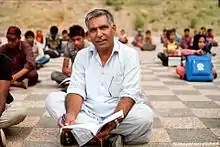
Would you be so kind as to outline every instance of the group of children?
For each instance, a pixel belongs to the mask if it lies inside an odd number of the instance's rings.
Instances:
[[[207,32],[205,27],[201,27],[200,32],[194,31],[194,36],[190,36],[190,29],[188,28],[184,29],[184,34],[181,39],[176,33],[176,29],[164,30],[162,35],[161,36],[161,43],[163,43],[163,52],[159,52],[157,56],[162,61],[162,65],[167,66],[168,66],[168,63],[169,57],[180,57],[184,60],[181,60],[184,61],[185,56],[192,55],[200,55],[209,54],[213,56],[217,55],[211,51],[212,46],[218,46],[217,41],[214,40],[214,36],[212,31],[213,30],[209,28]],[[184,62],[182,62],[180,66],[176,68],[176,72],[178,76],[182,79],[185,79],[186,75],[185,67]],[[216,78],[217,76],[216,70],[213,66],[213,77]]]
[[[132,45],[136,47],[138,47],[142,50],[152,51],[156,49],[156,45],[153,41],[151,34],[151,31],[150,30],[146,30],[145,35],[144,37],[143,31],[140,27],[138,30],[137,28],[137,32],[135,36],[134,35],[134,40],[132,41]],[[119,39],[119,41],[125,44],[129,43],[128,42],[128,39],[125,33],[125,31],[123,28],[120,32]]]

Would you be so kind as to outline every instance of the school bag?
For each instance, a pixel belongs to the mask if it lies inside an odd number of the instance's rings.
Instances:
[[[196,81],[200,82],[207,81],[213,81],[213,77],[212,68],[213,66],[211,60],[211,56],[208,54],[204,55],[190,55],[186,56],[186,65],[185,63],[186,79],[188,81]]]

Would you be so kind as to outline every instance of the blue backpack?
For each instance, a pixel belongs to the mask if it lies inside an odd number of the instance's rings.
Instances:
[[[213,75],[212,70],[213,66],[211,60],[211,56],[208,54],[204,55],[190,55],[186,56],[186,63],[185,67],[186,75],[186,80],[189,81],[196,81],[200,82],[205,81],[212,81],[213,79]]]

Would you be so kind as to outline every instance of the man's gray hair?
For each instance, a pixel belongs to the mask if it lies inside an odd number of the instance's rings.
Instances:
[[[85,19],[85,23],[88,29],[88,24],[89,20],[95,17],[102,16],[100,15],[105,15],[106,16],[109,23],[110,24],[114,24],[114,20],[113,16],[108,10],[104,9],[95,9],[93,10],[87,14],[86,18]]]

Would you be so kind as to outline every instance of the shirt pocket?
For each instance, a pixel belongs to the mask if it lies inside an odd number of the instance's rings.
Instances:
[[[119,97],[120,95],[121,89],[122,91],[123,76],[121,75],[114,75],[116,76],[112,76],[112,78],[110,82],[108,90],[111,97]]]

